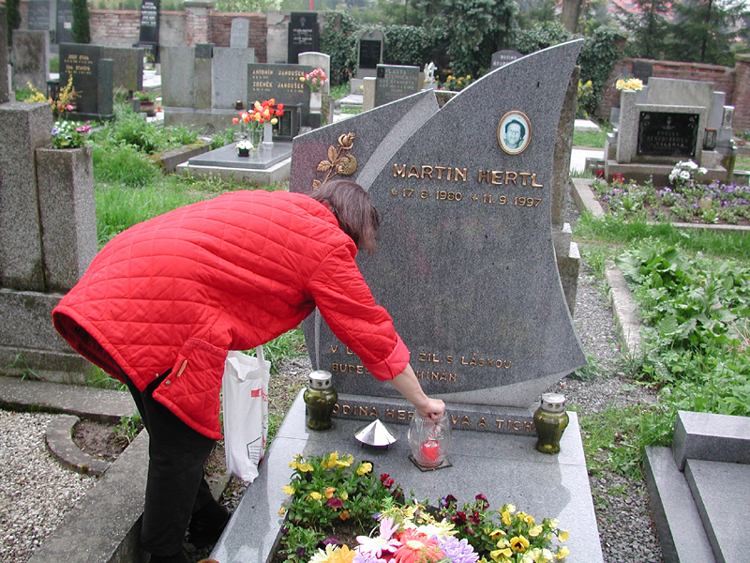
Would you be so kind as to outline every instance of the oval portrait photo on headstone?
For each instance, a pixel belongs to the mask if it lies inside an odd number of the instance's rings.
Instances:
[[[506,153],[513,155],[521,153],[528,147],[531,136],[531,126],[528,118],[523,112],[517,111],[510,111],[505,114],[498,125],[497,134],[499,145]]]

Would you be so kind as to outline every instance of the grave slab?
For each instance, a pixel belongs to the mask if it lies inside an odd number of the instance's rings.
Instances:
[[[672,449],[675,461],[679,469],[683,471],[687,459],[750,464],[750,418],[745,417],[687,411],[678,411],[675,427]]]
[[[430,472],[419,471],[408,458],[409,451],[404,428],[395,428],[398,440],[386,450],[361,446],[353,436],[363,422],[336,419],[333,430],[322,432],[309,431],[305,424],[304,404],[301,392],[294,402],[259,469],[261,474],[248,488],[211,556],[221,563],[266,563],[275,549],[283,519],[278,512],[287,496],[281,488],[289,483],[292,471],[288,464],[298,452],[308,457],[335,451],[371,461],[376,472],[389,474],[407,491],[414,490],[416,498],[436,501],[448,494],[453,494],[461,503],[470,501],[480,492],[486,495],[493,509],[509,502],[538,519],[546,517],[558,518],[561,528],[570,531],[568,563],[599,563],[603,560],[576,413],[569,413],[570,423],[561,440],[561,453],[555,456],[539,453],[534,448],[535,438],[527,436],[503,436],[489,441],[482,433],[456,430],[448,457],[452,467]]]
[[[746,536],[747,523],[750,519],[750,465],[688,459],[685,468],[685,476],[694,498],[715,556],[718,563],[745,563],[748,559]]]
[[[664,563],[715,563],[716,561],[698,511],[693,500],[689,487],[683,474],[677,467],[669,449],[665,447],[647,447],[644,459],[644,471],[653,514],[659,537]]]

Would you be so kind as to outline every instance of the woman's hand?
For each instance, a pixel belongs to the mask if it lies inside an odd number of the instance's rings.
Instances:
[[[408,364],[404,371],[390,381],[390,384],[412,403],[419,414],[425,418],[429,418],[434,420],[442,417],[445,410],[445,405],[442,400],[429,398],[424,392],[411,366]]]
[[[423,417],[435,420],[441,419],[445,411],[445,405],[443,401],[439,399],[434,399],[427,397],[427,404],[423,407],[416,407],[417,412]]]

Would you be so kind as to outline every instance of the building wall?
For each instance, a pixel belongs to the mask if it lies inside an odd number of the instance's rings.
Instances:
[[[220,47],[230,47],[231,25],[231,21],[236,18],[243,18],[249,20],[248,47],[255,49],[256,62],[267,62],[267,55],[266,38],[267,32],[266,15],[257,13],[215,13],[210,15],[210,34],[212,43]]]

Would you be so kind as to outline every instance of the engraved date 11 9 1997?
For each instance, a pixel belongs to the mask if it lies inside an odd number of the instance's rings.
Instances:
[[[395,188],[391,190],[391,196],[405,198],[432,199],[440,201],[459,202],[464,199],[462,192],[457,191],[435,190],[418,190],[411,188],[403,188],[399,190]],[[542,201],[541,198],[518,196],[511,198],[505,195],[487,194],[477,195],[475,194],[468,198],[472,201],[486,204],[509,205],[507,204],[524,207],[538,207]]]

